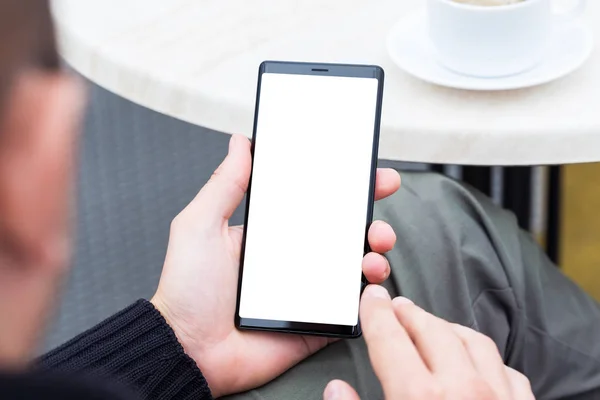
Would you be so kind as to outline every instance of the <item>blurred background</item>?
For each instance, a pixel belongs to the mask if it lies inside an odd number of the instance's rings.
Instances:
[[[598,181],[600,175],[600,164],[585,164],[581,165],[573,165],[565,167],[564,183],[562,196],[563,200],[562,233],[563,234],[561,248],[562,254],[560,263],[564,271],[598,300],[600,300],[600,188]]]

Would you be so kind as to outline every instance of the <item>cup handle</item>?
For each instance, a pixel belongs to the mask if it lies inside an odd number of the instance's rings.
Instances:
[[[576,5],[572,7],[568,10],[563,12],[555,12],[555,15],[562,19],[567,20],[575,19],[580,18],[583,14],[586,8],[587,4],[587,0],[578,0]]]

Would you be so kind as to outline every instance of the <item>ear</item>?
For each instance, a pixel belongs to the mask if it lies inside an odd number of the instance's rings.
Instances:
[[[83,90],[74,78],[60,74],[38,73],[29,72],[21,75],[14,85],[10,96],[7,100],[6,113],[1,117],[0,144],[0,251],[2,259],[19,267],[33,267],[56,268],[65,266],[69,257],[70,221],[70,212],[79,126],[84,100]]]

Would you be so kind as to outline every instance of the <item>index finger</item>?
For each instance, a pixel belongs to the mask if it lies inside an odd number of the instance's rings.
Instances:
[[[433,378],[420,356],[408,334],[396,318],[389,294],[382,286],[370,285],[365,290],[361,301],[360,312],[362,331],[368,347],[369,356],[375,372],[383,387],[387,398],[402,398],[411,386],[419,386],[428,387]]]
[[[401,183],[401,179],[399,173],[395,170],[391,168],[378,168],[377,170],[375,188],[375,200],[380,200],[390,196],[396,192],[400,187]]]

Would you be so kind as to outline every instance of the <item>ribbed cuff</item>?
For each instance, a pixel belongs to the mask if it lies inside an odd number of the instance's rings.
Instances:
[[[136,391],[142,398],[153,399],[213,399],[207,383],[195,362],[185,354],[173,331],[162,316],[151,303],[145,300],[140,300],[132,305],[42,357],[39,364],[44,368],[62,372],[100,375],[110,379],[117,379]]]

